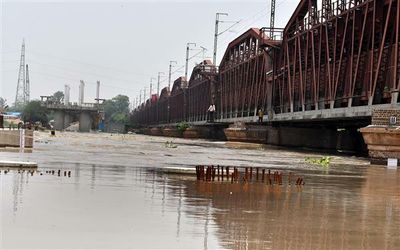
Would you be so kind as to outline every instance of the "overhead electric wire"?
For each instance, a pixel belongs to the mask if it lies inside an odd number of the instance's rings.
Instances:
[[[30,50],[29,49],[29,53],[40,55],[47,57],[59,58],[57,59],[60,60],[68,61],[84,65],[86,65],[94,67],[99,67],[112,70],[115,71],[123,72],[127,74],[142,76],[152,76],[148,74],[136,73],[135,73],[131,71],[107,66],[85,62],[79,60],[62,57],[59,56],[49,55],[43,53]]]
[[[266,15],[270,15],[271,11],[270,9],[263,9],[263,10],[258,12],[251,17],[243,20],[248,21],[249,21],[254,18],[258,15],[263,14],[254,20],[247,24],[248,23],[244,22],[238,27],[242,26],[236,34],[239,33],[243,32],[250,28],[252,24],[256,22],[262,18],[268,16]],[[219,47],[226,46],[224,43],[228,40],[232,40],[233,39],[235,35],[230,36],[228,35],[221,39],[221,42]],[[287,2],[289,0],[283,0],[276,4],[276,7],[281,6],[282,4]],[[263,12],[266,11],[265,13]]]
[[[134,82],[128,79],[124,79],[116,78],[112,76],[102,74],[94,73],[83,71],[72,69],[61,67],[57,65],[51,64],[42,63],[35,60],[33,60],[30,58],[29,57],[28,62],[32,62],[29,64],[34,65],[36,64],[41,65],[47,67],[56,68],[63,71],[69,72],[73,72],[85,75],[91,75],[100,77],[105,78],[107,78],[115,80],[119,82],[130,83],[130,84],[134,83]]]
[[[37,75],[35,74],[42,75],[52,77],[58,79],[62,79],[70,81],[72,81],[72,84],[79,84],[79,81],[83,79],[76,78],[66,77],[62,75],[50,74],[46,72],[35,71],[31,73],[33,74],[31,75]],[[128,91],[136,91],[136,89],[132,89],[118,86],[101,83],[101,86],[103,86],[111,88],[115,88]],[[95,85],[98,83],[96,82],[88,81],[84,80],[85,83]]]

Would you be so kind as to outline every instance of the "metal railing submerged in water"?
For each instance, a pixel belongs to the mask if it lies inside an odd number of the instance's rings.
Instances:
[[[198,181],[212,182],[217,181],[223,182],[240,183],[256,183],[258,182],[265,183],[268,185],[283,185],[284,179],[284,172],[275,170],[273,172],[269,169],[254,167],[236,167],[213,165],[209,166],[197,165],[196,168],[196,176]],[[303,177],[299,176],[295,176],[291,171],[287,175],[287,185],[295,184],[297,186],[304,185],[305,183]]]

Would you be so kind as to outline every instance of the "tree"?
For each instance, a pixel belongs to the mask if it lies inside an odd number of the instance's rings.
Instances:
[[[129,97],[124,95],[117,95],[110,100],[106,100],[104,103],[105,117],[107,122],[113,122],[117,123],[124,124],[128,122],[129,106]]]
[[[64,98],[64,93],[62,91],[58,91],[54,93],[52,97],[53,101],[56,103],[62,103],[62,102]]]
[[[0,109],[5,109],[7,105],[6,103],[7,101],[5,98],[1,97],[0,98]]]
[[[111,116],[111,120],[116,123],[122,124],[126,124],[127,123],[129,119],[128,120],[128,115],[124,113],[116,113]]]
[[[24,108],[22,114],[22,119],[26,122],[31,122],[33,123],[38,122],[42,122],[40,123],[45,124],[48,122],[48,118],[47,113],[48,115],[47,109],[41,105],[41,102],[37,100],[33,100],[28,103]]]

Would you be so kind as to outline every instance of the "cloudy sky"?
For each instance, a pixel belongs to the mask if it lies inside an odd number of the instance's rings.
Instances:
[[[100,93],[101,98],[110,98],[118,94],[128,95],[132,101],[139,95],[139,91],[145,87],[149,89],[151,78],[157,78],[158,72],[163,72],[168,76],[169,60],[178,61],[173,80],[184,74],[186,42],[196,43],[198,49],[202,46],[208,49],[205,56],[210,59],[212,55],[215,18],[215,12],[230,13],[223,21],[241,21],[230,30],[219,37],[218,56],[218,64],[229,42],[251,27],[264,27],[269,25],[270,1],[230,1],[226,0],[180,1],[18,1],[0,0],[1,16],[1,52],[0,76],[1,83],[0,96],[6,98],[9,104],[14,103],[18,73],[21,44],[24,38],[26,45],[26,62],[29,66],[31,87],[31,99],[37,99],[42,95],[49,95],[58,90],[63,91],[65,83],[71,86],[71,101],[77,101],[79,80],[86,81],[85,102],[92,102],[95,95],[95,83],[98,79],[102,85]],[[277,8],[276,27],[283,27],[300,0],[277,0]],[[202,61],[202,52],[190,62],[189,73],[194,64]],[[228,28],[232,23],[221,23],[220,30]],[[166,86],[168,82],[165,76],[160,87]],[[192,55],[200,51],[192,50]],[[152,79],[155,86],[156,80]]]

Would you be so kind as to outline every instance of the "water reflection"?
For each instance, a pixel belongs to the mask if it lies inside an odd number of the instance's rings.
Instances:
[[[158,170],[142,168],[129,168],[125,166],[105,166],[78,164],[64,164],[61,168],[74,171],[71,178],[46,174],[32,176],[12,170],[8,175],[1,174],[2,196],[2,224],[4,241],[0,247],[33,248],[155,248],[159,247],[184,248],[264,249],[400,249],[400,171],[389,171],[383,168],[371,167],[349,171],[325,173],[317,171],[298,171],[305,179],[307,184],[303,187],[283,185],[271,186],[261,183],[250,184],[217,182],[213,183],[197,182],[193,176],[168,175]],[[17,241],[21,234],[26,236],[24,241]],[[42,172],[55,167],[47,166]],[[36,239],[49,239],[44,242]]]
[[[373,167],[365,169],[363,179],[356,175],[352,178],[348,176],[331,178],[323,178],[311,175],[307,176],[308,184],[301,188],[294,186],[277,186],[271,187],[264,184],[233,184],[185,182],[188,197],[204,197],[209,199],[212,204],[212,217],[217,225],[218,236],[223,248],[236,249],[400,249],[400,207],[399,196],[400,192],[399,173]],[[195,216],[203,216],[194,207],[198,208],[201,204],[196,199],[192,201],[188,200],[187,206],[191,207],[187,211]]]
[[[14,196],[13,203],[13,209],[14,215],[17,211],[19,206],[22,205],[23,192],[24,186],[28,184],[28,179],[27,177],[25,182],[24,179],[24,174],[13,175],[13,198]]]

